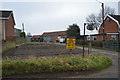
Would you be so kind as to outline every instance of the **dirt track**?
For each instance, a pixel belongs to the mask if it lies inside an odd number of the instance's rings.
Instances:
[[[96,54],[100,54],[105,55],[109,57],[113,60],[113,65],[109,67],[108,68],[101,71],[90,71],[82,72],[78,71],[74,72],[64,72],[58,73],[60,72],[51,73],[47,73],[31,74],[25,74],[19,75],[5,76],[8,78],[117,78],[118,76],[118,53],[116,52],[104,50],[93,49],[92,51],[93,51],[92,53]],[[17,48],[15,48],[3,54],[3,57],[5,60],[6,56],[7,56],[12,59],[25,59],[29,57],[29,56],[33,56],[37,58],[43,57],[44,56],[48,57],[55,56],[62,56],[69,55],[78,54],[82,53],[82,47],[77,47],[77,49],[73,50],[71,54],[69,54],[69,50],[65,48],[65,45],[63,44],[47,44],[43,45],[44,44],[40,45],[26,45],[20,46]],[[87,49],[86,47],[86,52],[85,52],[87,55]]]

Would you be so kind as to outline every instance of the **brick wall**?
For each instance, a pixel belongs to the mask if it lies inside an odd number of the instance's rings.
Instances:
[[[117,23],[108,17],[107,16],[104,22],[104,33],[118,33],[118,27]],[[111,36],[113,35],[105,35],[105,40],[111,40]],[[102,34],[103,32],[103,26],[102,24],[99,30],[99,34]],[[103,35],[99,35],[98,37],[97,35],[97,40],[103,40]],[[116,35],[117,37],[118,39],[118,35]]]
[[[14,29],[14,24],[13,17],[11,15],[10,18],[7,20],[6,20],[5,24],[6,22],[6,40],[9,41],[15,41],[15,37],[14,34],[15,36]]]
[[[113,21],[113,20],[109,18],[109,19],[108,21],[108,17],[107,17],[104,22],[104,33],[117,33],[118,31],[118,27],[117,23]],[[103,33],[103,27],[101,25],[99,32],[100,34]]]

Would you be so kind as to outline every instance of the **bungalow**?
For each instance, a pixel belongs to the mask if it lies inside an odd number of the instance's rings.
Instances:
[[[15,35],[14,30],[15,22],[13,14],[13,11],[5,10],[0,10],[0,27],[2,30],[2,35],[1,33],[2,37],[2,40],[9,41],[15,41]]]
[[[42,34],[43,38],[44,41],[47,42],[52,42],[63,41],[67,36],[67,30],[63,31],[59,31],[51,32],[45,32]]]
[[[34,35],[31,37],[31,41],[34,42],[41,42],[41,40],[42,36],[40,35]]]
[[[103,23],[101,24],[99,30],[99,34],[96,34],[96,40],[104,40],[102,39],[107,40],[118,40],[119,39],[120,41],[120,15],[107,15],[104,20],[104,26],[103,28]]]

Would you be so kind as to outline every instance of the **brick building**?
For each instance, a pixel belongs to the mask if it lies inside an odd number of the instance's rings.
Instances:
[[[20,34],[22,30],[20,29],[14,28],[15,33],[15,37],[20,37]]]
[[[9,41],[15,41],[15,34],[14,30],[15,22],[13,14],[13,11],[4,10],[0,10],[0,27],[2,30],[2,35],[1,33],[2,37],[2,40]]]
[[[40,39],[43,37],[40,35],[34,35],[31,37],[31,41],[34,42],[40,42]]]
[[[104,19],[104,27],[103,27],[103,23],[100,25],[100,28],[99,28],[99,34],[96,35],[97,36],[97,40],[103,40],[104,37],[104,40],[117,40],[120,39],[120,15],[108,15],[105,17],[105,19]],[[105,36],[103,37],[103,36]],[[104,30],[103,30],[104,29]]]
[[[44,41],[47,42],[56,42],[60,40],[61,39],[65,39],[67,36],[67,30],[63,31],[59,31],[51,32],[45,32],[42,34],[43,38]]]

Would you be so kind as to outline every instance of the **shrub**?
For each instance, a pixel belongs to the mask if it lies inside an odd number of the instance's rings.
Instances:
[[[25,38],[26,37],[25,32],[21,32],[20,34],[20,38],[21,37]]]
[[[96,40],[92,41],[91,42],[92,46],[99,47],[103,47],[103,41],[94,41]],[[85,44],[84,44],[83,40],[76,40],[76,44],[79,45],[84,45],[82,44],[87,45],[85,46],[89,45],[89,42],[91,41],[88,40],[85,41]]]

